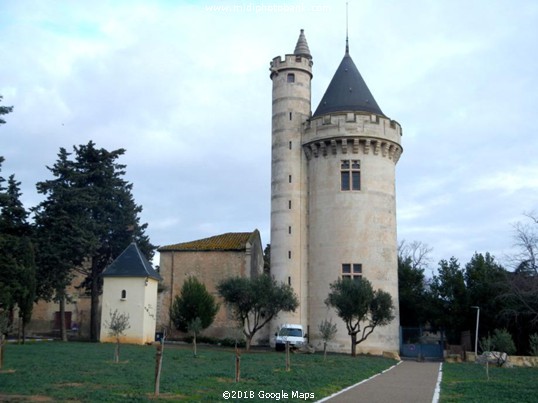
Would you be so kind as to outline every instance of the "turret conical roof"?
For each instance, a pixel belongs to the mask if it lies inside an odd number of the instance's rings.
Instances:
[[[312,58],[305,35],[304,34],[304,29],[302,29],[301,28],[299,37],[293,55],[303,56],[311,59]]]
[[[346,53],[331,81],[320,103],[313,116],[314,117],[333,112],[342,112],[346,111],[355,112],[367,112],[384,115],[367,86],[349,54],[346,42]]]

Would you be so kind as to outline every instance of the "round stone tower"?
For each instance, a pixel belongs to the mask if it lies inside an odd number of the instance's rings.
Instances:
[[[313,116],[307,122],[302,141],[303,150],[307,158],[308,196],[308,256],[309,312],[308,321],[310,328],[316,330],[323,319],[330,318],[339,325],[333,350],[350,351],[350,339],[344,323],[334,311],[329,311],[324,301],[330,290],[329,284],[340,278],[352,279],[362,277],[370,281],[374,289],[381,289],[391,294],[396,308],[396,317],[389,326],[377,327],[367,340],[358,345],[358,351],[377,353],[384,351],[399,351],[398,284],[395,187],[395,166],[402,151],[400,144],[401,128],[399,124],[385,116],[379,107],[350,56],[346,39],[346,52],[326,92]],[[315,343],[316,332],[312,332],[311,342]]]
[[[350,56],[347,40],[345,54],[315,113],[311,115],[312,58],[302,29],[294,53],[274,58],[271,63],[272,95],[272,166],[271,189],[271,272],[277,281],[290,284],[299,297],[300,306],[295,313],[281,313],[272,324],[272,332],[283,323],[301,323],[309,334],[309,342],[316,347],[322,346],[318,328],[322,320],[331,318],[339,326],[336,338],[329,348],[334,351],[350,351],[351,341],[344,322],[324,303],[330,291],[329,285],[340,278],[354,279],[362,276],[370,281],[375,290],[381,289],[391,294],[396,309],[395,318],[388,326],[378,327],[365,341],[358,345],[357,351],[377,353],[399,350],[398,283],[395,186],[395,166],[402,151],[400,143],[401,126],[382,112]]]
[[[272,332],[279,326],[285,323],[297,323],[307,327],[307,284],[307,184],[306,161],[301,142],[304,123],[311,116],[311,97],[312,57],[302,29],[293,54],[286,54],[283,60],[280,56],[273,59],[270,66],[270,77],[272,81],[272,159],[271,182],[271,273],[277,281],[291,285],[299,297],[300,306],[295,313],[281,313],[273,323]]]

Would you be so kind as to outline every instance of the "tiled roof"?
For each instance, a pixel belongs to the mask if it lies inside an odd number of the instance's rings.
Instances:
[[[157,280],[162,280],[161,276],[156,272],[135,243],[131,243],[102,273],[102,277],[146,277],[153,278]]]
[[[193,241],[164,246],[163,246],[158,249],[159,252],[166,251],[236,251],[245,250],[247,243],[257,230],[253,232],[227,233]]]

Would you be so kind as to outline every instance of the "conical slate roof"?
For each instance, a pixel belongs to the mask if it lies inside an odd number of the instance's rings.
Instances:
[[[141,252],[136,244],[137,243],[131,243],[104,271],[102,274],[103,277],[148,277],[158,280],[162,280],[161,276],[156,272],[148,261]]]
[[[304,34],[304,30],[302,29],[301,28],[299,37],[293,54],[295,55],[307,57],[311,59],[312,58],[305,35]]]
[[[329,113],[336,112],[367,112],[384,115],[367,86],[349,54],[346,47],[346,53],[330,83],[320,103],[313,116],[316,117]]]

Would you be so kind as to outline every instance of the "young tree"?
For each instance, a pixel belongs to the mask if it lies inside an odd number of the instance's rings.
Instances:
[[[495,359],[497,366],[501,366],[505,364],[507,360],[507,356],[514,353],[516,350],[511,334],[505,329],[495,329],[493,336],[488,335],[487,337],[482,338],[480,342],[481,348],[484,352],[490,355]]]
[[[390,294],[381,290],[374,291],[371,284],[367,279],[361,278],[351,279],[339,279],[330,285],[331,290],[325,302],[327,306],[335,308],[338,315],[346,324],[346,327],[351,338],[351,355],[356,357],[356,346],[365,340],[374,330],[378,326],[383,326],[389,324],[394,318],[394,306]],[[362,328],[362,333],[358,339],[358,335],[361,330],[361,322],[367,322],[367,325]]]
[[[233,277],[222,281],[218,284],[217,289],[219,293],[227,304],[232,307],[235,317],[241,325],[246,339],[246,349],[249,350],[253,338],[257,331],[262,328],[282,311],[285,312],[295,311],[299,304],[298,299],[291,286],[282,283],[278,284],[274,278],[267,274],[262,274],[255,278]]]
[[[74,235],[76,240],[74,247],[66,252],[70,260],[80,246],[84,250],[77,260],[85,263],[72,267],[86,276],[83,285],[90,290],[91,300],[90,323],[90,339],[95,342],[98,338],[98,298],[102,290],[102,282],[101,273],[125,248],[130,243],[135,241],[149,260],[155,251],[144,232],[148,224],[140,224],[138,215],[143,209],[134,202],[132,194],[132,185],[124,180],[125,166],[117,163],[117,159],[126,151],[122,149],[111,151],[96,148],[94,143],[90,141],[87,145],[74,146],[74,159],[70,160],[66,151],[61,148],[58,163],[51,170],[56,180],[37,183],[38,190],[48,196],[47,202],[55,207],[48,211],[53,217],[44,217],[56,222],[58,226],[53,231],[60,231],[65,225],[67,233]],[[63,266],[59,271],[58,277],[53,276],[53,283],[58,291],[67,278]],[[75,219],[71,222],[64,221],[64,214],[68,214],[76,209]],[[48,228],[42,228],[46,234]],[[42,208],[47,213],[46,205]]]
[[[196,337],[202,330],[207,328],[212,324],[219,309],[219,305],[214,298],[207,290],[204,284],[199,281],[196,277],[188,277],[182,286],[180,295],[176,296],[170,310],[170,318],[176,329],[193,334],[193,342],[194,354],[196,357]]]
[[[105,321],[105,325],[107,326],[109,330],[108,335],[116,338],[116,342],[114,358],[114,362],[118,363],[120,359],[120,336],[125,334],[124,333],[126,329],[130,328],[129,315],[124,313],[119,313],[117,309],[114,312],[110,311],[110,319]]]
[[[332,317],[330,320],[325,319],[320,323],[318,328],[320,333],[320,335],[323,341],[323,349],[324,361],[326,358],[326,354],[327,346],[328,342],[332,340],[335,336],[337,332],[337,325],[332,323]]]

